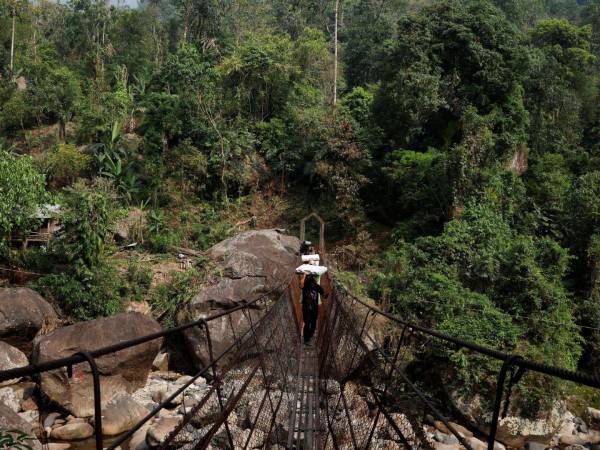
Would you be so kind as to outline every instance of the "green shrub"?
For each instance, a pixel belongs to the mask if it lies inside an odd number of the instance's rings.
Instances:
[[[160,320],[161,325],[166,328],[171,327],[175,325],[176,314],[183,303],[189,301],[197,292],[199,284],[206,278],[202,274],[195,270],[191,270],[185,273],[177,272],[172,273],[172,278],[170,282],[157,286],[150,297],[150,303]]]
[[[575,305],[564,288],[563,280],[566,275],[570,258],[568,252],[551,239],[519,234],[504,216],[488,206],[473,204],[467,206],[461,218],[448,223],[440,236],[428,236],[417,239],[414,243],[398,242],[386,254],[383,270],[376,277],[370,292],[378,299],[389,299],[392,311],[407,319],[438,330],[447,334],[499,350],[519,354],[541,361],[549,361],[558,366],[574,370],[581,354],[581,337],[575,325]],[[470,355],[448,347],[434,348],[422,355],[424,362],[436,355],[444,355],[448,366],[456,370],[450,389],[467,391],[478,384],[492,391],[495,387],[490,374],[497,374],[498,364],[489,359]],[[523,412],[535,413],[562,396],[562,383],[551,383],[540,378],[528,377],[527,392],[522,392],[519,400]]]
[[[51,272],[56,263],[55,255],[48,248],[29,246],[28,248],[22,249],[11,250],[9,258],[13,266],[32,271],[46,273]]]
[[[33,450],[33,446],[26,443],[29,441],[33,441],[35,438],[26,434],[19,430],[15,429],[0,429],[0,450]]]
[[[60,185],[71,184],[85,172],[90,168],[92,161],[92,157],[81,152],[75,145],[69,144],[60,144],[46,154],[42,163],[45,171],[50,179]]]
[[[149,250],[156,253],[166,253],[172,251],[173,247],[179,246],[181,242],[181,236],[178,232],[174,231],[164,231],[159,233],[153,234],[149,236],[145,243]]]
[[[76,320],[91,320],[98,317],[114,315],[122,310],[122,304],[120,294],[121,280],[114,267],[103,265],[96,268],[96,270],[85,273],[79,272],[46,275],[32,283],[32,288],[42,293],[45,297],[66,314]]]
[[[48,199],[48,195],[45,189],[45,177],[34,167],[31,157],[18,155],[10,151],[4,150],[0,143],[0,249],[6,246],[6,237],[11,234],[26,234],[37,226],[41,220],[35,218],[35,213]]]
[[[339,282],[343,285],[348,287],[350,291],[354,292],[362,296],[368,296],[367,291],[356,274],[352,272],[346,271],[339,271],[341,272],[336,272],[335,276],[338,282]]]
[[[136,258],[131,258],[128,262],[126,274],[126,283],[125,283],[121,293],[122,297],[129,298],[132,300],[139,301],[143,300],[151,285],[153,277],[153,274],[148,265],[142,263]]]
[[[160,232],[164,229],[165,225],[164,221],[165,221],[164,215],[161,211],[152,209],[148,211],[147,218],[147,226],[149,233],[156,234]]]
[[[117,216],[119,212],[116,206],[116,196],[113,185],[109,181],[96,177],[90,185],[78,182],[67,190],[65,198],[65,212],[61,218],[61,223],[64,228],[63,238],[59,242],[59,252],[66,257],[67,261],[75,266],[92,269],[103,261],[107,246],[110,242],[110,236]]]
[[[215,209],[211,207],[206,207],[200,215],[200,221],[192,226],[191,237],[197,247],[202,250],[206,250],[213,245],[229,237],[231,225],[221,217]]]

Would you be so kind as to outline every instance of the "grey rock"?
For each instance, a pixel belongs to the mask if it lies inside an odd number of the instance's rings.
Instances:
[[[146,435],[146,443],[151,447],[155,447],[161,445],[173,430],[178,426],[182,419],[181,415],[174,417],[163,417],[156,420],[149,428]]]
[[[16,429],[32,437],[32,439],[27,441],[27,444],[35,450],[42,450],[42,446],[38,439],[36,438],[33,426],[22,418],[10,408],[0,402],[0,429]]]
[[[102,413],[102,434],[109,436],[113,436],[129,430],[148,414],[148,410],[138,403],[128,394],[122,393],[115,397],[107,404]]]
[[[17,348],[12,346],[5,342],[0,341],[0,371],[12,369],[27,366],[29,362],[26,355]],[[21,378],[17,378],[0,382],[0,386],[6,386],[17,383]]]
[[[588,444],[595,444],[600,443],[600,434],[595,433],[591,434],[583,434],[581,433],[577,435],[562,435],[559,440],[562,445],[565,446],[583,445],[584,446]]]
[[[525,443],[525,450],[545,450],[547,447],[548,446],[542,443],[531,441],[529,441]]]
[[[44,420],[43,423],[43,427],[46,428],[52,427],[57,419],[61,416],[61,414],[57,412],[53,412],[49,414],[48,414]]]
[[[76,417],[72,416],[68,416],[66,420],[67,423],[84,423],[87,421],[83,418]],[[114,402],[114,399],[113,400]]]
[[[158,353],[154,360],[152,364],[152,369],[155,370],[164,371],[168,371],[168,368],[169,358],[167,353]]]
[[[474,437],[467,437],[466,439],[467,443],[468,443],[472,446],[473,450],[486,450],[487,448],[487,442],[484,443],[484,442]],[[497,450],[505,450],[505,446],[499,442],[495,441],[497,442],[494,442],[494,449]]]
[[[184,375],[176,380],[175,383],[175,384],[179,385],[183,385],[187,383],[192,380],[193,377],[192,377],[188,375]]]
[[[441,442],[440,442],[435,441],[433,445],[434,450],[459,450],[461,447],[457,444],[445,444]],[[398,443],[397,445],[394,441],[393,443],[396,447],[389,447],[392,448],[397,448]]]
[[[32,424],[33,425],[37,425],[39,422],[39,412],[36,410],[28,410],[30,411],[26,411],[18,413],[19,416],[26,421]]]
[[[452,445],[460,443],[456,437],[456,436],[443,433],[438,430],[437,429],[434,433],[434,439],[438,442],[448,445]]]
[[[445,444],[450,445],[458,444],[458,438],[452,434],[446,434],[440,433],[442,439],[438,439],[441,443]]]
[[[154,319],[137,313],[123,313],[115,316],[79,323],[58,329],[46,335],[35,338],[32,362],[38,363],[69,356],[78,351],[96,349],[139,337],[151,333],[160,331],[161,327]],[[122,392],[131,392],[145,386],[152,364],[161,345],[161,339],[157,339],[95,359],[101,374],[102,406],[104,406],[116,395]],[[44,393],[77,417],[87,417],[93,415],[93,390],[90,369],[87,363],[73,365],[73,377],[69,380],[65,368],[41,374],[41,386]]]
[[[48,443],[47,446],[48,446],[48,450],[67,450],[71,448],[71,444],[65,443]]]
[[[584,416],[587,423],[591,428],[596,429],[600,429],[600,410],[591,407],[587,407],[589,408],[586,408]]]
[[[51,437],[55,439],[70,441],[86,439],[90,437],[94,434],[94,429],[90,424],[86,423],[69,423],[53,429],[51,433]]]
[[[258,230],[245,232],[221,242],[208,250],[207,254],[214,266],[213,276],[189,302],[178,313],[177,320],[179,324],[231,308],[254,299],[273,290],[272,298],[277,298],[283,290],[298,263],[299,239],[279,233],[275,230]],[[228,316],[208,323],[213,344],[213,352],[216,356],[226,349],[233,341],[233,334],[240,335],[250,327],[244,312],[239,311]],[[206,341],[205,332],[195,328],[186,331],[185,335],[194,361],[198,366],[208,366],[209,356]],[[256,321],[260,313],[251,310],[251,318]]]
[[[27,354],[31,353],[33,339],[40,330],[50,330],[57,326],[58,319],[53,307],[36,292],[27,288],[0,288],[0,339]]]
[[[146,423],[138,430],[133,434],[129,443],[129,450],[148,450],[149,448],[146,442],[146,435],[150,425],[149,423]]]
[[[163,381],[175,381],[181,377],[182,375],[176,372],[172,371],[156,371],[158,372],[153,372],[150,374],[150,378],[155,379],[159,379]]]
[[[559,429],[557,434],[560,435],[573,435],[577,433],[577,426],[573,420],[565,420],[561,425]]]
[[[8,387],[0,388],[0,403],[3,403],[6,407],[10,408],[13,412],[17,413],[21,411],[21,404],[23,397],[24,393],[24,389],[12,388],[14,387]]]
[[[170,396],[174,395],[177,390],[181,388],[181,386],[176,386],[168,385],[158,389],[153,393],[152,400],[157,403],[160,404],[166,401]],[[180,405],[183,400],[184,393],[182,392],[172,399],[170,402],[171,405]]]

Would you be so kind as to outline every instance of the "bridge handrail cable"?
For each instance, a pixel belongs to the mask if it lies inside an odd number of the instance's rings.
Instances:
[[[119,342],[118,343],[93,350],[88,350],[88,354],[94,358],[97,358],[148,342],[159,338],[166,337],[215,320],[241,310],[249,308],[270,295],[279,291],[284,285],[289,285],[290,281],[289,279],[271,290],[248,302],[238,306],[210,316],[175,327],[170,328],[159,332],[153,333],[136,338]],[[86,358],[82,355],[77,353],[71,356],[67,357],[7,370],[0,372],[0,382],[12,379],[41,373],[85,362]]]
[[[536,372],[596,388],[600,388],[600,377],[582,372],[578,371],[574,371],[524,358],[521,356],[501,351],[487,347],[439,332],[434,330],[402,319],[395,315],[384,311],[366,302],[352,293],[337,281],[334,281],[336,288],[341,290],[356,301],[374,313],[382,316],[396,323],[413,329],[428,335],[487,356],[502,361],[506,361],[512,358],[512,365],[521,367]]]

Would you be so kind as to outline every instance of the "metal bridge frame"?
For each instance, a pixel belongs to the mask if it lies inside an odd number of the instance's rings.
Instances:
[[[407,321],[379,309],[349,292],[330,277],[331,295],[326,302],[318,332],[317,355],[320,379],[334,379],[339,381],[339,394],[334,410],[341,406],[348,424],[353,449],[369,448],[382,415],[406,447],[412,448],[411,437],[406,435],[386,409],[386,405],[394,395],[393,390],[397,378],[414,393],[421,403],[439,419],[466,449],[472,450],[465,438],[435,406],[397,364],[402,352],[417,334],[440,342],[447,346],[462,348],[502,362],[502,366],[498,374],[491,427],[488,436],[488,449],[493,450],[502,405],[506,414],[512,387],[519,381],[526,370],[600,389],[600,378],[584,373],[571,371],[541,363],[465,341]],[[194,447],[203,449],[223,424],[230,445],[235,449],[227,421],[249,384],[260,370],[265,390],[245,444],[246,448],[263,410],[267,405],[272,410],[267,440],[273,432],[275,419],[283,401],[284,390],[297,367],[283,361],[275,348],[268,348],[270,338],[257,335],[261,326],[270,324],[278,328],[269,332],[283,337],[288,348],[300,345],[298,322],[294,328],[281,323],[282,317],[273,319],[277,308],[284,308],[289,321],[294,321],[294,299],[290,288],[284,289],[280,301],[274,303],[257,322],[253,322],[249,310],[257,307],[258,302],[281,290],[281,286],[245,304],[194,322],[99,349],[79,352],[69,357],[0,372],[0,382],[7,380],[63,368],[67,368],[67,376],[72,376],[72,365],[87,362],[91,368],[94,390],[95,437],[97,450],[103,450],[100,384],[96,358],[197,327],[206,333],[210,363],[153,410],[129,431],[118,438],[108,449],[113,449],[124,442],[200,377],[211,371],[213,382],[208,394],[186,414],[186,419],[202,408],[213,393],[217,396],[220,414],[208,432]],[[378,384],[373,383],[368,389],[378,408],[373,423],[369,426],[366,435],[360,436],[352,425],[345,389],[358,368],[357,359],[361,354],[373,369],[371,377],[377,376]],[[224,402],[221,390],[223,378],[233,363],[228,363],[220,372],[218,364],[235,350],[242,351],[249,341],[256,350],[258,362],[252,364],[249,375],[235,395]],[[235,341],[215,358],[208,323],[239,311],[244,315],[249,323],[249,328],[238,336],[234,335]],[[377,317],[381,317],[398,326],[399,336],[394,346],[382,344],[369,333]],[[330,434],[334,449],[339,448],[334,430],[334,422],[340,418],[330,416],[330,399],[324,395],[327,432],[316,445],[320,448],[326,448]],[[267,371],[265,355],[272,357],[273,367],[283,385],[278,403],[272,400],[270,387],[274,374]],[[184,431],[185,419],[176,429],[171,438]],[[341,360],[344,350],[348,357]]]
[[[147,422],[162,410],[199,378],[207,375],[210,368],[217,380],[212,389],[219,389],[219,382],[215,370],[216,365],[244,339],[248,336],[253,328],[249,329],[245,332],[216,358],[212,354],[212,343],[210,337],[208,323],[232,314],[238,311],[243,311],[255,307],[260,301],[268,299],[270,295],[279,292],[286,282],[276,288],[242,305],[208,317],[165,330],[115,344],[98,349],[78,352],[68,357],[8,370],[0,371],[0,382],[12,379],[35,375],[62,368],[67,368],[67,377],[72,378],[73,365],[85,362],[89,364],[92,374],[94,397],[94,415],[96,450],[104,450],[103,444],[101,404],[100,379],[96,359],[122,350],[140,345],[147,342],[176,334],[195,327],[206,329],[210,355],[210,364],[201,370],[149,413],[138,423],[109,446],[106,450],[113,450],[128,439]]]
[[[520,380],[526,370],[564,380],[600,389],[600,377],[581,372],[576,372],[526,359],[519,355],[511,354],[499,351],[441,333],[436,331],[404,320],[396,316],[381,310],[359,298],[333,279],[333,298],[329,305],[328,318],[325,331],[322,337],[327,343],[321,356],[322,377],[331,376],[331,371],[340,373],[340,367],[335,367],[334,353],[338,351],[340,338],[351,330],[351,341],[355,342],[350,363],[344,370],[350,377],[354,369],[352,365],[356,354],[362,351],[373,367],[377,367],[380,361],[384,362],[383,372],[384,390],[371,387],[371,392],[378,406],[382,406],[388,396],[389,383],[394,372],[414,392],[420,401],[437,419],[441,421],[467,450],[472,450],[471,446],[465,441],[464,437],[434,405],[397,364],[398,357],[401,347],[406,346],[416,334],[436,339],[445,345],[455,348],[463,348],[502,362],[502,366],[498,374],[491,425],[488,435],[488,450],[493,450],[503,404],[503,417],[507,413],[512,389]],[[374,316],[379,316],[388,320],[402,329],[393,358],[369,333],[368,320],[372,325]],[[380,413],[384,415],[390,424],[408,447],[412,448],[387,412],[383,409],[378,412],[369,434],[367,442],[359,447],[354,441],[354,448],[369,448]],[[360,316],[359,309],[365,314],[361,329],[344,324],[346,329],[343,333],[336,332],[340,322],[340,316],[355,314],[354,322]],[[340,399],[344,404],[343,387],[346,380],[342,380]],[[338,342],[338,348],[331,348],[329,342]],[[508,390],[505,386],[509,371]],[[388,364],[390,369],[384,372]],[[333,434],[330,426],[329,434]]]
[[[315,212],[313,212],[301,219],[300,224],[300,240],[303,241],[305,240],[306,230],[306,222],[313,218],[317,220],[319,224],[319,237],[318,252],[323,258],[325,254],[325,221]]]

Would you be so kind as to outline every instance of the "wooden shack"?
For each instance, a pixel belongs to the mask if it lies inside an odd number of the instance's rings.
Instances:
[[[40,246],[43,245],[48,245],[55,235],[61,228],[59,221],[61,210],[59,205],[43,205],[31,217],[42,221],[40,227],[26,236],[11,236],[11,245],[25,249],[31,244]]]

